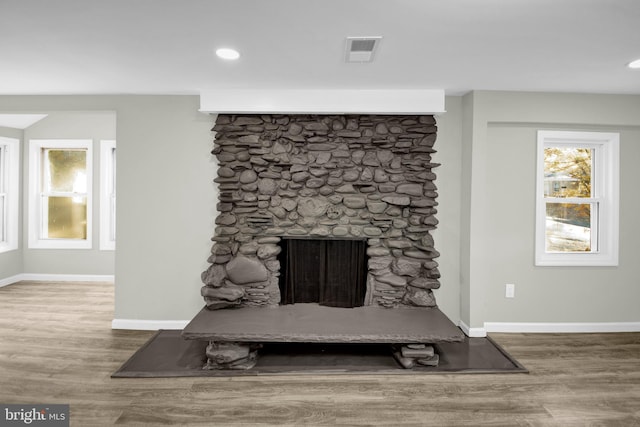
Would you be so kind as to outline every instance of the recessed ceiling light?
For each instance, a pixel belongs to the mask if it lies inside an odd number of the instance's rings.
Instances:
[[[220,58],[228,60],[235,60],[239,58],[240,56],[239,52],[233,49],[227,48],[221,48],[216,50],[216,55]]]
[[[628,67],[634,69],[640,69],[640,59],[638,59],[633,61],[628,64]]]

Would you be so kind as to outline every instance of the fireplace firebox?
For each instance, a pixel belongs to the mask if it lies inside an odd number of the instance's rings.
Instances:
[[[279,284],[281,296],[280,305],[300,303],[317,303],[325,306],[350,308],[363,306],[365,300],[367,271],[366,240],[326,239],[306,239],[284,238],[281,242],[282,251],[279,256],[280,266],[280,279]]]

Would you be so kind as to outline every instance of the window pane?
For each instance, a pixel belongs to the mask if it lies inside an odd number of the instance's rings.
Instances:
[[[45,174],[44,179],[45,191],[87,193],[86,164],[86,150],[75,150],[45,149]]]
[[[5,169],[4,156],[4,146],[0,146],[0,192],[4,192],[4,178],[5,172],[4,167]]]
[[[591,204],[550,203],[546,203],[546,252],[586,252],[591,251]]]
[[[586,148],[566,147],[548,147],[544,149],[544,197],[591,197],[591,191],[593,155],[593,149]]]
[[[48,207],[48,234],[46,238],[87,239],[87,197],[45,197],[45,202]]]
[[[5,242],[6,240],[6,233],[5,210],[6,197],[4,194],[0,194],[0,242]]]

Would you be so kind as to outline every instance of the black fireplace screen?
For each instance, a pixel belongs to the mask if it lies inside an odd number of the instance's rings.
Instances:
[[[280,278],[281,304],[308,303],[318,303],[322,305],[336,307],[358,307],[364,304],[366,289],[367,268],[366,241],[362,240],[347,240],[297,239],[282,239],[282,251],[280,255],[281,273]]]

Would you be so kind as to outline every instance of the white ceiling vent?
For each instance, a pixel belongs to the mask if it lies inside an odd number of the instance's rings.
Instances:
[[[375,37],[347,37],[346,50],[346,62],[369,62],[373,61],[374,55],[382,38],[380,35]]]

